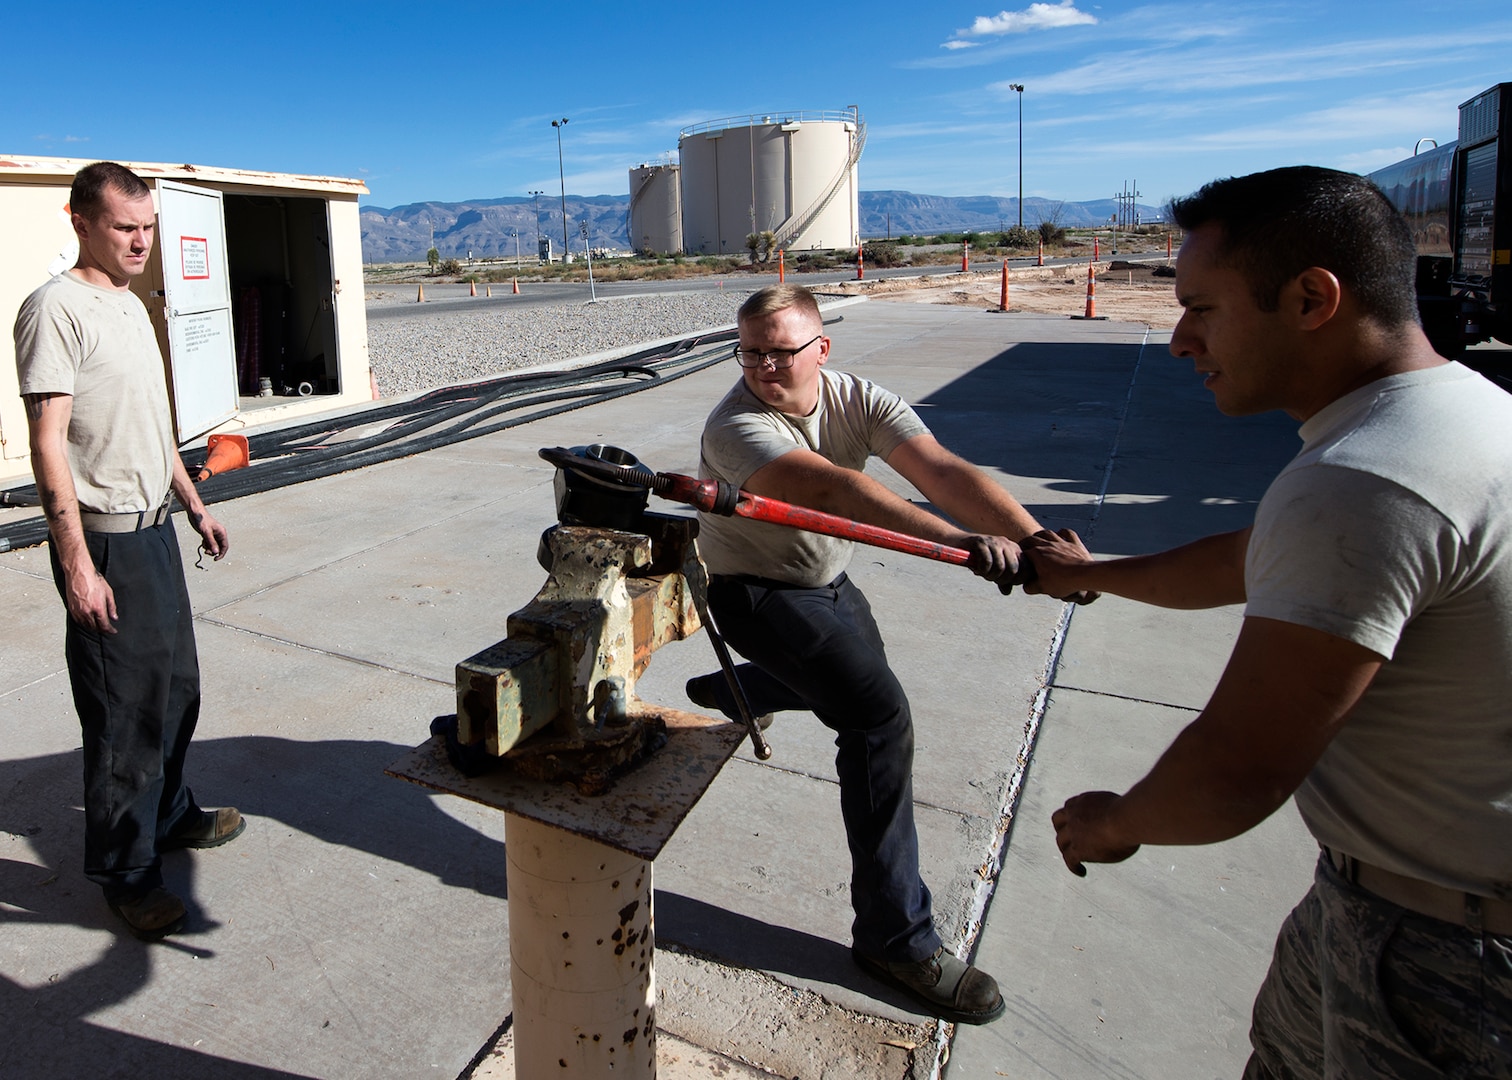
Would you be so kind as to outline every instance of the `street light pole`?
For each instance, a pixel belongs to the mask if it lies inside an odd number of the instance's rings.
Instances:
[[[527,192],[533,197],[538,259],[539,255],[541,236],[539,213],[539,196],[545,192],[538,190],[531,190]]]
[[[1023,84],[1010,84],[1010,89],[1018,93],[1018,105],[1019,167],[1018,204],[1018,228],[1023,229],[1023,92],[1025,88]]]
[[[551,121],[551,126],[556,130],[559,153],[559,180],[561,184],[561,205],[563,221],[563,235],[564,239],[563,256],[564,261],[568,261],[569,257],[568,234],[568,222],[565,207],[565,183],[562,153],[561,130],[569,121],[565,116],[560,121],[556,120]]]

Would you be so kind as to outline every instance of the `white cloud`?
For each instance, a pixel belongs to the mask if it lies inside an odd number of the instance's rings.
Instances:
[[[1108,94],[1125,91],[1149,91],[1152,70],[1162,64],[1173,64],[1183,88],[1202,86],[1218,93],[1246,88],[1317,83],[1321,81],[1376,76],[1455,63],[1457,58],[1468,61],[1491,45],[1512,40],[1512,28],[1504,25],[1425,36],[1338,41],[1303,47],[1241,44],[1184,50],[1175,54],[1163,49],[1142,49],[1100,55],[1075,67],[1037,77],[1033,87],[1041,94]],[[1007,81],[989,84],[987,88],[1006,97],[1012,96]]]
[[[946,49],[955,50],[972,48],[976,48],[980,46],[980,42],[975,42],[959,40],[952,40],[942,43],[941,47]]]
[[[1024,11],[1002,11],[994,16],[978,16],[970,27],[956,32],[956,39],[1021,33],[1080,25],[1096,24],[1099,20],[1091,14],[1077,10],[1073,0],[1063,0],[1059,3],[1034,2]],[[946,47],[963,47],[958,45]]]

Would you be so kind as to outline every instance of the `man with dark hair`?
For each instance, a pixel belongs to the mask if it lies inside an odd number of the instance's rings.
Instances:
[[[139,939],[154,940],[181,929],[186,913],[182,901],[162,886],[161,851],[216,846],[239,836],[245,824],[236,809],[201,810],[183,781],[184,758],[198,719],[200,688],[192,615],[170,509],[175,494],[208,553],[218,561],[228,550],[227,530],[204,508],[173,443],[162,359],[147,311],[128,285],[145,268],[156,225],[150,190],[120,164],[104,162],[81,169],[70,193],[71,220],[81,249],[75,266],[40,287],[23,302],[14,327],[19,383],[29,422],[32,464],[51,538],[50,551],[55,582],[67,609],[66,654],[74,700],[84,736],[85,874],[103,888],[107,902]]]
[[[1280,408],[1301,422],[1302,449],[1261,499],[1253,526],[1153,555],[1086,564],[1069,533],[1025,541],[1040,578],[1031,592],[1093,588],[1176,609],[1245,603],[1245,620],[1228,664],[1207,706],[1130,791],[1077,794],[1053,815],[1057,844],[1069,869],[1129,858],[1143,844],[1207,844],[1238,836],[1292,796],[1321,849],[1313,887],[1286,921],[1255,1006],[1247,1077],[1512,1076],[1512,596],[1512,399],[1476,374],[1433,353],[1413,310],[1413,249],[1406,225],[1367,179],[1345,173],[1299,167],[1213,183],[1175,206],[1175,221],[1188,231],[1177,262],[1176,294],[1185,311],[1170,340],[1172,354],[1191,358],[1222,412],[1236,416]]]
[[[69,212],[92,222],[105,207],[108,193],[113,191],[131,201],[150,197],[151,191],[142,179],[122,165],[114,162],[97,162],[82,169],[76,174],[70,190]]]
[[[711,572],[709,599],[715,622],[730,644],[752,663],[740,666],[739,677],[756,713],[808,709],[835,732],[841,808],[852,858],[853,956],[863,968],[910,995],[932,1013],[952,1021],[985,1024],[1005,1008],[995,980],[946,951],[933,923],[931,894],[920,878],[912,792],[913,729],[908,700],[891,668],[866,599],[845,573],[852,547],[849,541],[743,519],[701,514],[700,550]],[[941,447],[911,408],[893,394],[859,377],[825,369],[830,349],[816,301],[806,288],[782,284],[753,294],[739,310],[736,357],[743,375],[705,422],[699,473],[753,492],[967,549],[975,572],[1007,588],[1019,578],[1019,541],[1040,526],[1014,498],[968,463]],[[875,453],[945,512],[975,533],[906,501],[861,471]],[[687,694],[698,705],[739,715],[725,680],[718,673],[690,680]]]

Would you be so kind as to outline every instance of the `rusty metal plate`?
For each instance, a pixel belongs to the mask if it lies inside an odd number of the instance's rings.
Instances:
[[[667,726],[668,744],[622,777],[604,795],[584,795],[568,783],[550,783],[521,776],[507,768],[475,778],[464,777],[449,764],[442,736],[435,736],[385,769],[386,774],[574,833],[652,862],[746,736],[744,727],[722,719],[641,704],[631,714],[658,715]]]

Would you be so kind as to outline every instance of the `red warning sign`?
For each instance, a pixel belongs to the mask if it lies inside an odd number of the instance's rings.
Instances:
[[[208,280],[210,276],[209,263],[208,240],[204,238],[182,236],[181,241],[181,254],[182,276],[183,280]]]

